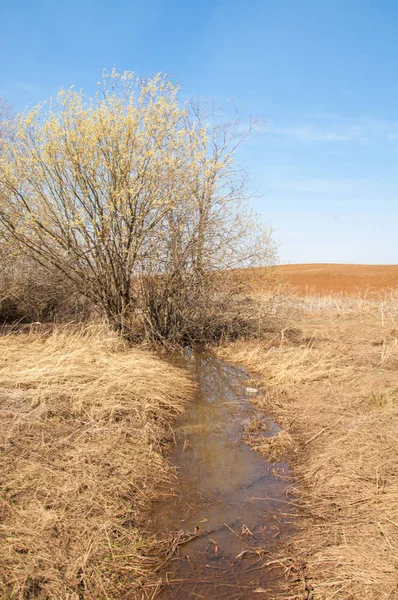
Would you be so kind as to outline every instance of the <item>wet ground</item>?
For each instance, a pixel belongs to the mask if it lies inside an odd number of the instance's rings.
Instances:
[[[167,564],[162,574],[166,583],[157,596],[159,600],[187,600],[196,599],[227,600],[272,598],[284,576],[279,566],[272,560],[273,554],[292,533],[294,514],[292,498],[286,494],[290,484],[288,468],[285,463],[270,463],[244,443],[242,438],[245,430],[254,418],[262,423],[265,436],[275,434],[278,429],[272,419],[254,409],[249,399],[260,393],[253,388],[253,382],[242,368],[225,363],[211,356],[190,354],[186,360],[198,385],[198,392],[176,428],[177,445],[172,460],[179,477],[167,491],[170,495],[157,504],[152,516],[154,530],[160,534],[179,531],[185,542],[180,545],[178,554]]]

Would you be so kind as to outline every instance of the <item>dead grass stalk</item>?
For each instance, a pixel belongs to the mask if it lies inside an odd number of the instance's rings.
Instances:
[[[290,440],[286,447],[296,476],[296,487],[301,510],[300,529],[288,552],[305,567],[306,580],[310,583],[312,598],[319,600],[384,600],[398,598],[397,574],[398,556],[398,376],[397,308],[396,296],[367,302],[337,298],[297,300],[303,306],[298,324],[302,331],[301,340],[279,336],[278,342],[238,342],[222,349],[222,355],[260,374],[264,388],[263,409],[273,409]]]
[[[181,371],[166,364],[147,352],[129,348],[105,326],[80,327],[58,327],[46,335],[34,332],[0,336],[0,444],[1,452],[0,475],[1,482],[0,513],[0,597],[10,599],[89,600],[133,598],[140,588],[140,581],[159,565],[159,555],[166,549],[157,547],[153,538],[145,534],[143,515],[148,502],[155,496],[158,484],[172,477],[172,471],[164,457],[165,442],[170,435],[170,420],[183,411],[184,403],[192,388],[189,378]]]

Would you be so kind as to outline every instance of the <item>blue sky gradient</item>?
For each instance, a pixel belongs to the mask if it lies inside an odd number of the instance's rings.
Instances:
[[[0,15],[0,96],[20,110],[55,94],[59,87],[73,85],[93,93],[103,69],[131,70],[146,77],[162,70],[181,84],[185,95],[203,95],[227,106],[237,106],[244,120],[251,114],[263,115],[268,121],[264,136],[250,143],[238,156],[249,173],[252,186],[260,196],[251,201],[256,211],[276,229],[275,237],[281,241],[280,262],[326,262],[397,263],[398,181],[398,3],[393,0],[247,0],[202,0],[196,3],[179,0],[116,0],[112,2],[77,0],[61,3],[46,0],[2,1]]]

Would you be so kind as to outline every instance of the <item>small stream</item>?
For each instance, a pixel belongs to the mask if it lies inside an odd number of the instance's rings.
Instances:
[[[252,389],[253,383],[244,369],[224,362],[206,354],[189,354],[185,361],[198,385],[198,391],[175,429],[177,444],[171,460],[177,471],[178,479],[165,491],[168,495],[156,505],[152,515],[153,530],[163,536],[166,532],[183,531],[189,541],[182,544],[177,555],[166,565],[162,574],[166,584],[155,598],[159,600],[188,600],[192,599],[227,600],[271,598],[283,579],[283,573],[275,564],[264,567],[272,558],[272,553],[292,534],[294,511],[285,492],[289,485],[288,479],[289,471],[286,463],[270,463],[243,442],[242,435],[253,416],[264,424],[265,435],[273,435],[279,430],[271,418],[255,410],[249,399],[259,393]]]

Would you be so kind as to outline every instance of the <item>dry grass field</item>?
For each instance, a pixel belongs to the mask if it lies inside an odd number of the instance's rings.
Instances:
[[[170,540],[159,541],[145,531],[145,511],[158,493],[159,485],[174,475],[166,459],[172,423],[182,411],[194,388],[187,374],[159,360],[150,351],[129,347],[104,325],[30,325],[19,331],[0,335],[0,598],[10,600],[110,600],[154,598],[159,578],[148,587],[148,575],[155,572],[170,549]],[[277,280],[283,272],[288,289],[298,292],[280,296],[285,308],[273,331],[257,339],[236,341],[217,350],[224,358],[245,366],[261,379],[264,393],[259,401],[261,408],[274,413],[283,430],[275,437],[265,438],[251,431],[250,444],[271,460],[287,457],[293,469],[292,492],[300,511],[297,534],[277,559],[297,580],[282,600],[398,600],[398,297],[396,287],[398,267],[372,267],[349,265],[291,265],[277,268],[278,277],[263,270],[248,270],[248,281],[257,295],[264,282]],[[352,273],[352,284],[341,275]]]
[[[290,297],[290,322],[284,330],[260,341],[240,341],[220,349],[222,357],[243,365],[258,375],[263,385],[264,395],[260,402],[261,409],[273,411],[282,428],[278,436],[268,438],[252,435],[251,444],[270,459],[285,456],[290,460],[294,475],[292,486],[300,512],[297,536],[279,558],[287,571],[299,578],[300,593],[288,597],[310,600],[390,600],[398,597],[398,294],[391,289],[398,274],[398,267],[370,267],[366,277],[366,267],[352,266],[352,285],[339,276],[339,266],[286,266],[290,283],[301,279],[301,294]],[[324,281],[320,295],[304,294],[305,285],[312,289]],[[370,284],[380,294],[365,295]],[[326,293],[333,280],[333,293]],[[348,276],[351,267],[346,266],[344,270]],[[388,281],[388,289],[383,288],[383,281]],[[358,283],[363,273],[363,285]]]
[[[129,347],[105,326],[60,326],[47,330],[33,326],[24,333],[3,334],[0,338],[0,478],[2,491],[0,502],[0,598],[10,600],[67,600],[148,597],[140,588],[140,581],[158,565],[165,549],[145,532],[144,510],[157,493],[159,484],[173,475],[165,456],[173,419],[181,412],[194,387],[185,373],[163,362],[147,351]]]

